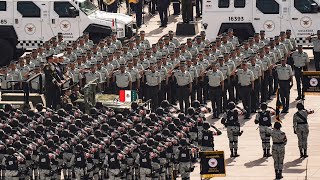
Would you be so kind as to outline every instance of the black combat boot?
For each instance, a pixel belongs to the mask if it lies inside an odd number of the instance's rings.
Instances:
[[[267,157],[267,151],[268,150],[264,149],[263,150],[264,154],[263,152],[263,157]]]
[[[279,179],[279,175],[278,170],[275,170],[275,175],[276,177],[275,178],[276,180]]]
[[[279,170],[279,179],[282,179],[283,178],[282,174],[282,170]]]
[[[270,149],[267,149],[266,152],[266,157],[271,157],[272,156],[270,152]]]
[[[234,157],[238,157],[241,156],[237,153],[237,149],[234,149]]]
[[[308,157],[307,153],[307,149],[304,149],[304,158],[307,158]]]
[[[233,153],[233,149],[230,149],[231,155],[230,153],[230,157],[234,157]]]
[[[300,158],[304,158],[303,148],[302,150],[301,148],[300,153]]]

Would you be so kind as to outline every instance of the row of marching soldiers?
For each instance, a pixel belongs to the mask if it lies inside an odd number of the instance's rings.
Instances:
[[[10,105],[6,105],[4,109],[0,111],[0,135],[1,179],[56,179],[61,179],[61,173],[64,179],[171,179],[180,174],[183,180],[188,180],[198,156],[199,146],[205,150],[213,150],[213,134],[220,135],[221,131],[208,123],[203,115],[210,110],[197,101],[192,103],[193,107],[189,107],[186,114],[182,113],[175,115],[176,109],[164,100],[154,113],[135,103],[132,104],[132,109],[121,114],[115,114],[113,110],[105,107],[100,103],[90,109],[90,114],[83,114],[78,108],[68,104],[65,108],[55,111],[45,107],[41,104],[37,104],[35,111],[31,110],[24,112],[14,108]]]

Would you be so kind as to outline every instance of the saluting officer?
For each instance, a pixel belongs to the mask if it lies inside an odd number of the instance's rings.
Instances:
[[[161,89],[161,76],[159,72],[155,69],[156,64],[151,63],[150,65],[150,69],[146,71],[145,70],[145,75],[143,78],[143,82],[145,82],[146,86],[146,98],[147,100],[151,99],[151,107],[154,111],[158,106],[159,105],[158,98],[159,92]],[[144,79],[145,77],[145,81]]]
[[[192,91],[192,78],[190,74],[186,69],[185,62],[180,62],[180,70],[179,70],[175,72],[173,78],[175,76],[178,87],[177,94],[179,102],[181,112],[185,112],[190,105],[189,98],[189,96]]]
[[[308,114],[312,114],[313,112],[314,111],[306,110],[304,107],[303,103],[302,102],[298,102],[296,106],[298,110],[294,115],[293,118],[293,124],[294,132],[297,136],[298,138],[298,145],[300,152],[300,156],[301,158],[305,158],[308,157],[307,152],[307,145],[309,130],[308,119],[307,121]]]
[[[282,58],[281,62],[282,63],[276,66],[276,70],[278,75],[280,92],[280,96],[283,107],[282,113],[288,113],[289,108],[289,104],[290,90],[292,84],[293,86],[293,82],[292,75],[293,77],[292,69],[290,65],[286,64],[286,59]]]
[[[130,60],[128,62],[127,60],[128,66],[127,70],[130,74],[132,79],[132,89],[135,90],[139,91],[140,87],[140,80],[141,76],[138,69],[137,69],[133,66],[133,62],[134,61]]]
[[[237,37],[235,35],[234,37],[234,32],[232,28],[229,28],[227,33],[228,35],[228,40],[232,42],[233,46],[235,46],[239,45],[239,41]]]
[[[240,69],[237,71],[238,81],[240,86],[239,89],[240,97],[242,101],[245,111],[246,109],[245,119],[250,119],[251,109],[251,93],[254,89],[254,75],[252,71],[248,69],[248,66],[246,61],[243,61],[242,64],[242,69]]]
[[[218,65],[219,70],[223,73],[224,83],[224,88],[222,94],[223,101],[222,103],[224,104],[222,104],[224,112],[226,110],[227,102],[227,91],[229,87],[230,75],[229,66],[226,64],[224,62],[223,56],[219,56],[218,59],[219,64]],[[227,53],[226,53],[227,55],[229,54]]]
[[[159,91],[159,101],[157,102],[162,102],[162,101],[167,99],[168,85],[168,72],[167,68],[165,68],[162,64],[162,59],[166,59],[167,58],[165,54],[164,56],[161,57],[163,58],[158,58],[157,61],[156,72],[157,70],[160,74],[160,78],[161,84],[160,82],[161,86],[160,84],[161,88],[161,91]]]
[[[261,102],[266,102],[269,96],[268,86],[269,84],[269,78],[272,72],[270,69],[271,65],[269,58],[265,56],[265,52],[263,48],[261,49],[259,49],[259,59],[261,62],[261,64],[263,72],[263,78],[261,84]]]
[[[218,118],[219,116],[222,112],[222,93],[224,90],[224,79],[223,72],[218,69],[217,64],[218,63],[214,63],[211,65],[212,69],[211,69],[205,73],[208,78],[209,92],[209,97],[211,101],[212,105],[213,114],[213,118]]]
[[[259,129],[260,135],[262,142],[263,153],[263,157],[269,157],[271,156],[270,151],[270,136],[268,132],[268,130],[271,126],[271,114],[269,110],[267,110],[267,105],[264,101],[262,104],[261,102],[261,111],[256,115],[255,124],[259,124]]]
[[[310,61],[307,53],[305,52],[303,52],[303,48],[302,45],[298,45],[298,50],[292,53],[293,62],[294,66],[294,73],[297,85],[298,96],[295,100],[304,99],[304,97],[303,88],[301,91],[301,85],[302,83],[302,88],[303,86],[302,72],[304,71],[308,71],[308,64]]]
[[[317,36],[315,37],[309,36],[307,39],[311,41],[313,44],[313,51],[314,59],[315,67],[316,71],[320,71],[320,30],[317,30]]]
[[[192,63],[191,59],[187,58],[186,60],[187,66],[187,70],[190,74],[192,78],[192,82],[193,82],[192,84],[193,88],[191,94],[191,101],[193,102],[196,98],[196,94],[198,86],[198,80],[199,76],[198,71],[196,67],[192,65]]]

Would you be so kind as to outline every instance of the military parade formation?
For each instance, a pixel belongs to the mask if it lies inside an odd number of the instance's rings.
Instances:
[[[263,157],[273,157],[276,179],[281,179],[287,139],[285,133],[281,129],[281,123],[275,122],[273,128],[271,118],[274,113],[268,109],[267,103],[279,92],[283,109],[280,113],[289,113],[290,94],[294,74],[297,84],[298,96],[295,100],[304,100],[302,72],[308,70],[309,57],[291,36],[291,31],[282,32],[274,38],[265,38],[265,31],[261,31],[240,44],[238,39],[233,33],[232,28],[212,41],[207,40],[204,30],[195,39],[188,38],[186,43],[180,43],[174,36],[173,31],[162,37],[154,44],[150,44],[143,31],[125,43],[117,40],[116,33],[95,43],[85,34],[73,43],[67,44],[60,33],[42,46],[1,70],[1,90],[23,89],[24,85],[19,82],[40,73],[43,78],[41,85],[38,77],[31,84],[31,92],[38,92],[45,87],[46,107],[38,103],[36,109],[23,112],[7,105],[0,112],[0,142],[1,178],[12,179],[61,179],[61,173],[67,179],[169,179],[179,176],[184,180],[190,179],[190,175],[199,157],[198,151],[215,151],[214,136],[221,135],[221,131],[207,121],[206,114],[211,113],[213,119],[221,119],[221,123],[226,127],[230,150],[230,157],[235,158],[240,155],[238,148],[239,138],[244,131],[240,129],[239,116],[243,114],[245,119],[250,119],[256,113],[255,123],[259,125],[259,131],[262,143]],[[82,87],[94,81],[98,83],[97,92],[109,94],[118,94],[120,90],[136,90],[140,99],[144,101],[151,100],[150,110],[133,101],[129,112],[119,114],[97,102],[87,115],[77,105],[76,100],[82,97]],[[307,116],[313,112],[305,109],[303,103],[299,102],[293,118],[294,130],[298,138],[301,158],[307,158],[308,121]],[[213,105],[210,109],[205,105],[209,102]],[[236,105],[242,101],[243,109]]]

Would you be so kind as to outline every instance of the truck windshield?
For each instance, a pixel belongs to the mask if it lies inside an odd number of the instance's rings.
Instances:
[[[312,11],[312,6],[310,5],[315,4],[316,4],[315,1],[311,0],[294,0],[294,6],[299,12],[304,13],[311,13]]]
[[[99,9],[89,0],[79,0],[79,6],[81,10],[82,11],[87,15],[89,15],[93,13]]]

